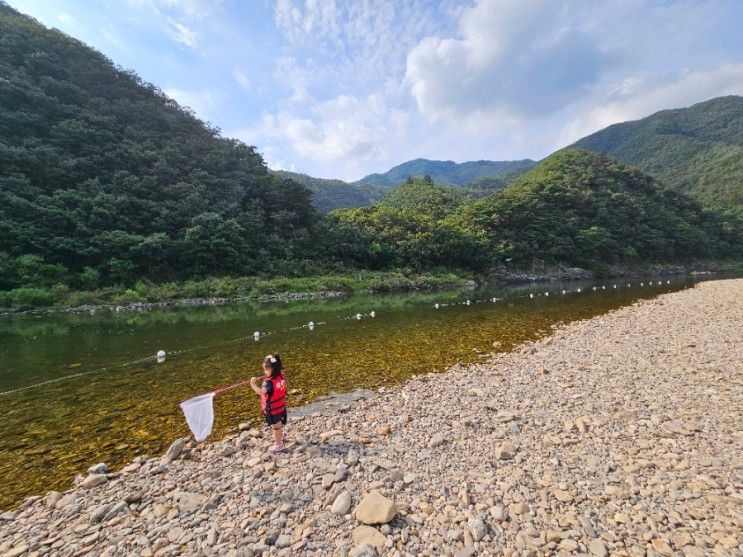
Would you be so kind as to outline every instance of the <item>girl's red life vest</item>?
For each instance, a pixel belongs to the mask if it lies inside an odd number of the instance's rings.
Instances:
[[[270,399],[267,392],[262,393],[261,400],[261,406],[264,416],[274,416],[282,414],[286,409],[286,382],[283,370],[278,377],[265,379],[273,384],[273,390]]]

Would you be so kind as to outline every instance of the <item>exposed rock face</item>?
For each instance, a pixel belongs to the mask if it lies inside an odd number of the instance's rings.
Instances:
[[[270,433],[248,428],[217,443],[194,445],[178,439],[163,458],[140,458],[116,474],[97,469],[66,493],[53,492],[0,514],[0,555],[131,555],[153,556],[354,555],[568,555],[741,555],[740,458],[743,416],[743,279],[703,283],[691,290],[661,296],[604,315],[555,328],[551,336],[476,364],[411,379],[406,387],[405,415],[391,415],[401,396],[396,388],[344,402],[343,412],[332,406],[320,414],[296,414],[287,427],[289,451],[275,456],[266,454]]]

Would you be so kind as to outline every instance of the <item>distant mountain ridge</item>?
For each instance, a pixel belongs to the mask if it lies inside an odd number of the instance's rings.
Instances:
[[[448,185],[463,187],[480,178],[487,177],[502,177],[508,175],[518,176],[534,167],[538,163],[530,159],[507,161],[498,161],[482,160],[459,163],[448,161],[432,160],[420,158],[401,163],[384,173],[376,173],[368,175],[353,183],[359,185],[367,185],[383,187],[396,187],[410,178],[429,176],[436,182]]]
[[[513,161],[495,161],[483,160],[458,163],[451,161],[440,161],[419,158],[398,165],[383,173],[370,174],[354,182],[347,182],[337,179],[316,178],[306,174],[281,170],[270,170],[273,174],[299,183],[311,190],[313,204],[322,214],[338,208],[352,208],[364,206],[379,201],[391,190],[411,179],[429,176],[435,182],[443,185],[466,189],[470,195],[482,196],[496,189],[501,189],[536,165],[536,161],[529,159]]]
[[[337,208],[351,208],[365,206],[381,200],[389,190],[385,188],[351,183],[336,179],[326,179],[313,177],[306,174],[280,170],[271,170],[272,173],[286,179],[290,179],[308,188],[312,193],[312,202],[316,209],[322,213],[326,213]]]
[[[572,146],[611,156],[622,162],[636,166],[657,178],[669,188],[690,194],[708,207],[743,216],[743,96],[725,96],[698,103],[687,108],[664,110],[638,120],[615,124],[577,141]]]

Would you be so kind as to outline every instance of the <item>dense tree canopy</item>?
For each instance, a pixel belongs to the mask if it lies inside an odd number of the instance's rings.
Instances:
[[[577,147],[609,155],[623,162],[640,167],[672,189],[689,193],[707,206],[743,217],[743,96],[728,96],[713,99],[683,109],[665,110],[639,120],[612,125],[574,143]]]
[[[547,262],[593,267],[614,263],[645,261],[686,261],[697,258],[739,256],[741,247],[740,225],[732,226],[718,215],[704,211],[698,203],[685,195],[669,191],[646,174],[606,157],[575,149],[556,152],[508,188],[477,201],[431,182],[428,178],[411,180],[375,206],[331,213],[332,222],[347,238],[353,234],[362,248],[355,252],[357,264],[377,268],[398,264],[422,268],[442,265],[479,270],[508,258],[518,265],[528,265],[536,258]],[[344,258],[352,260],[348,249],[344,247]]]
[[[43,282],[83,280],[80,274],[91,268],[104,281],[127,280],[139,274],[161,279],[215,273],[257,273],[271,268],[273,261],[288,258],[306,238],[316,218],[307,190],[293,181],[269,174],[261,157],[252,148],[234,140],[221,138],[218,130],[206,125],[150,84],[144,83],[134,74],[117,68],[104,56],[56,30],[49,30],[0,2],[0,226],[0,259],[12,268],[26,256],[46,263],[48,270],[37,275]],[[10,287],[26,282],[21,272],[2,275],[0,287]]]

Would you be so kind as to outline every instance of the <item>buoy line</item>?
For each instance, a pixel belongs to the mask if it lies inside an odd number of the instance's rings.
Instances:
[[[151,361],[163,364],[167,356],[174,356],[227,344],[244,341],[251,339],[257,342],[263,337],[283,332],[288,332],[305,329],[312,331],[317,326],[351,320],[361,320],[366,316],[375,318],[377,313],[373,310],[365,314],[359,313],[336,320],[317,322],[312,321],[308,323],[276,331],[256,331],[252,334],[204,345],[172,351],[159,350],[155,355],[140,358],[119,364],[101,367],[96,369],[47,380],[37,383],[0,392],[0,396],[6,395],[93,374]],[[490,302],[495,303],[505,300],[514,300],[524,298],[534,299],[540,296],[549,297],[550,292],[546,291],[542,293],[532,293],[504,298],[491,297],[486,299],[474,300],[467,299],[463,302],[443,303],[435,303],[433,308],[438,309],[455,305],[467,305]],[[559,291],[564,295],[572,293],[582,293],[582,287],[571,291],[563,289]],[[662,286],[664,281],[656,281],[656,286]],[[598,286],[593,286],[591,291],[597,291]],[[665,285],[671,285],[670,280],[666,280]],[[640,282],[639,287],[645,287],[644,282]],[[606,286],[601,284],[601,290],[606,290]],[[623,288],[614,284],[613,289]],[[655,284],[651,280],[647,285],[651,286]],[[631,283],[627,283],[626,287],[631,289]]]

